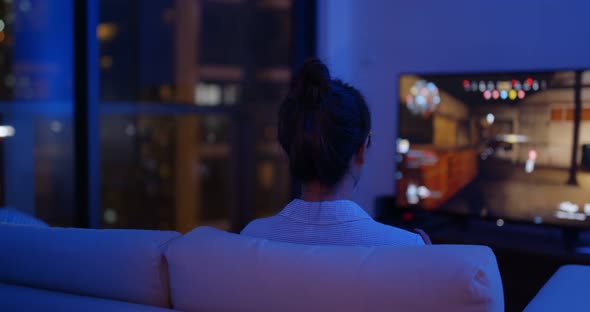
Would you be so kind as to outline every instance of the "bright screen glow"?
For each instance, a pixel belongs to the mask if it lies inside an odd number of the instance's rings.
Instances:
[[[574,70],[548,72],[433,75],[401,75],[399,82],[399,109],[396,186],[397,206],[475,216],[483,216],[505,221],[513,220],[581,227],[590,227],[590,100],[579,103],[579,117],[575,113],[576,76]],[[590,71],[582,71],[579,82],[581,93],[590,92]],[[579,124],[577,145],[573,143],[575,123]],[[573,152],[578,157],[572,164]]]

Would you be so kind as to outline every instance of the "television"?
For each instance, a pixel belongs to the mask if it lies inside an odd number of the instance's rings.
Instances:
[[[424,211],[495,219],[500,227],[505,220],[581,228],[590,227],[590,70],[559,70],[557,71],[445,74],[403,74],[399,76],[398,98],[399,102],[396,157],[396,206]]]

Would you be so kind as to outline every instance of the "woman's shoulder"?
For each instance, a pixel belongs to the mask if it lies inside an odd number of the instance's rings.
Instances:
[[[401,245],[405,246],[424,245],[424,241],[422,239],[419,234],[400,228],[394,226],[388,225],[378,222],[374,220],[371,220],[371,228],[377,236],[381,237],[390,245]]]
[[[245,228],[239,233],[242,235],[258,237],[263,236],[270,231],[271,231],[274,226],[273,225],[277,216],[269,216],[271,217],[266,217],[253,220],[247,224]]]

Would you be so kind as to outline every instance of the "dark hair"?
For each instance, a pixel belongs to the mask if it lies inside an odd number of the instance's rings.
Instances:
[[[335,186],[346,173],[351,159],[364,143],[368,136],[371,128],[370,113],[367,105],[361,93],[353,87],[339,80],[332,80],[328,68],[320,61],[316,59],[311,59],[306,61],[295,75],[288,94],[281,105],[279,113],[278,138],[281,145],[289,157],[291,175],[304,183],[316,181],[323,185],[330,187]]]

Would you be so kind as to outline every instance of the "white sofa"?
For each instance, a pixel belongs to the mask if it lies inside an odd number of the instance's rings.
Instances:
[[[588,301],[588,285],[590,282],[590,266],[584,265],[566,265],[559,268],[555,274],[548,281],[527,306],[524,311],[526,312],[541,311],[566,311],[570,312],[583,311],[590,311],[590,304]]]
[[[163,254],[166,244],[181,236],[178,232],[130,230],[101,230],[41,227],[25,225],[14,225],[0,224],[0,311],[85,311],[140,310],[152,307],[170,308],[168,269]]]
[[[478,246],[374,247],[320,247],[279,243],[237,235],[206,227],[198,228],[183,236],[176,232],[131,230],[98,230],[8,225],[0,223],[0,311],[168,311],[172,309],[184,311],[503,311],[502,285],[494,254],[488,247]]]

